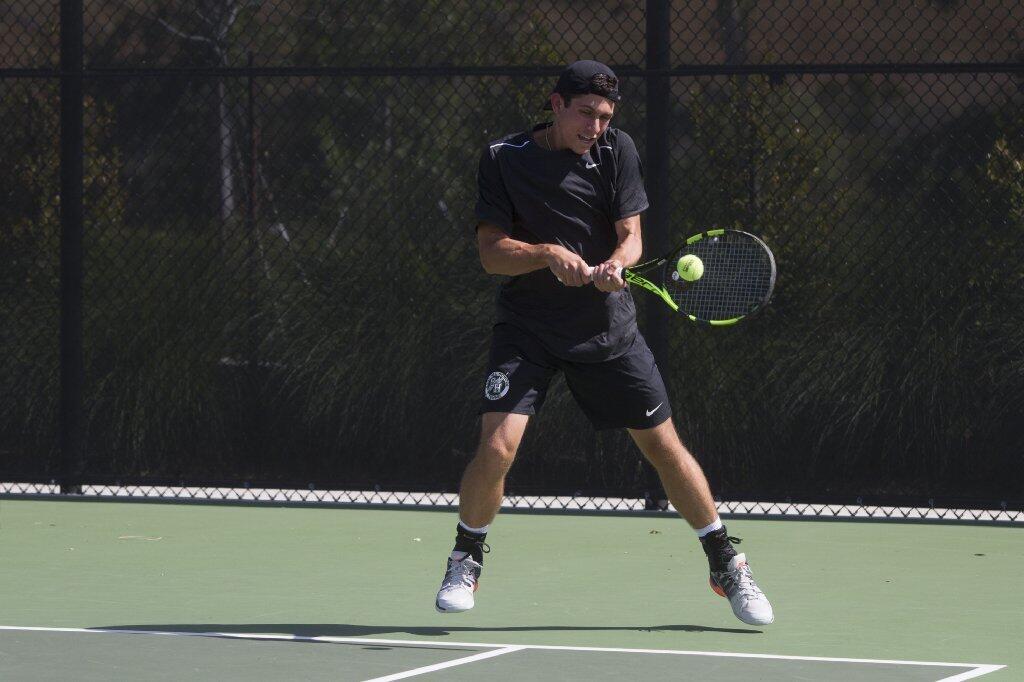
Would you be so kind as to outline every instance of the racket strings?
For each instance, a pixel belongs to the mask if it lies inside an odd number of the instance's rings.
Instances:
[[[695,282],[687,282],[670,277],[675,267],[675,260],[666,264],[665,287],[682,312],[703,320],[726,320],[748,315],[767,301],[774,283],[774,269],[770,255],[754,240],[730,233],[721,238],[713,238],[699,241],[689,246],[682,255],[689,253],[697,255],[704,262],[704,275]]]

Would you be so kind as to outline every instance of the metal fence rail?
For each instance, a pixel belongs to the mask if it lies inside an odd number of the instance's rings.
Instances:
[[[642,325],[669,383],[677,422],[723,498],[769,500],[941,498],[992,509],[1024,502],[1024,254],[1024,10],[1016,1],[781,4],[755,1],[598,3],[353,2],[329,10],[318,4],[226,0],[129,2],[15,0],[0,23],[0,192],[0,480],[57,481],[68,492],[89,484],[233,481],[272,488],[452,490],[475,442],[475,413],[495,285],[476,265],[472,234],[476,155],[485,142],[543,119],[538,107],[563,63],[582,56],[605,60],[623,77],[625,97],[614,122],[639,142],[652,206],[645,218],[645,246],[652,254],[676,238],[709,227],[740,226],[764,236],[779,257],[777,298],[765,313],[730,331],[685,327],[656,309],[642,310]],[[558,383],[531,428],[508,486],[516,494],[661,499],[657,484],[624,433],[594,433]]]
[[[141,485],[87,485],[69,499],[118,500],[210,504],[325,506],[402,509],[456,509],[460,498],[454,493],[364,490],[306,490],[241,487],[200,487]],[[917,506],[883,506],[861,499],[846,503],[818,503],[743,501],[721,501],[716,504],[722,516],[767,519],[816,519],[926,523],[952,523],[996,525],[1024,525],[1024,512],[1006,507],[987,509],[948,508],[933,500]],[[561,495],[538,496],[513,495],[503,498],[502,509],[506,513],[514,511],[594,514],[634,514],[638,513],[675,515],[675,510],[668,501],[634,498]],[[68,499],[56,484],[0,483],[0,499]]]

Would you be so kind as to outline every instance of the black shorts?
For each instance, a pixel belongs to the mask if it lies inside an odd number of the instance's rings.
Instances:
[[[652,353],[642,336],[638,332],[630,349],[621,356],[602,362],[588,363],[572,362],[553,356],[535,337],[513,325],[498,323],[494,328],[480,412],[501,412],[533,415],[539,413],[551,381],[558,371],[564,372],[568,389],[596,429],[622,428],[645,429],[659,425],[671,416],[671,409],[663,380]]]

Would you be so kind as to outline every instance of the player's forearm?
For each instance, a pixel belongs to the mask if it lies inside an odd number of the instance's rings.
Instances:
[[[488,274],[514,276],[549,267],[550,245],[542,244],[532,244],[505,237],[481,246],[480,251],[480,258],[482,266]]]
[[[616,226],[619,238],[619,243],[608,260],[618,261],[623,267],[629,267],[639,262],[643,250],[639,219],[635,217],[622,221]]]
[[[642,252],[642,246],[639,239],[633,240],[632,239],[619,245],[608,260],[613,260],[618,262],[624,267],[629,267],[639,262]]]

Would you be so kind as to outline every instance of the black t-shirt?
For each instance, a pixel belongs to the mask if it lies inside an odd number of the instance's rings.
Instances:
[[[557,244],[581,256],[592,267],[609,259],[618,244],[614,222],[640,213],[648,207],[640,160],[633,140],[624,132],[610,127],[582,157],[569,150],[549,151],[534,143],[530,131],[513,134],[490,144],[484,151],[479,164],[476,215],[478,221],[497,225],[514,239],[533,244]],[[500,287],[497,298],[498,320],[515,324],[534,334],[554,355],[571,361],[594,362],[615,358],[628,350],[637,332],[635,306],[628,288],[612,293],[602,292],[592,285],[569,287],[562,285],[547,267],[509,279]]]

